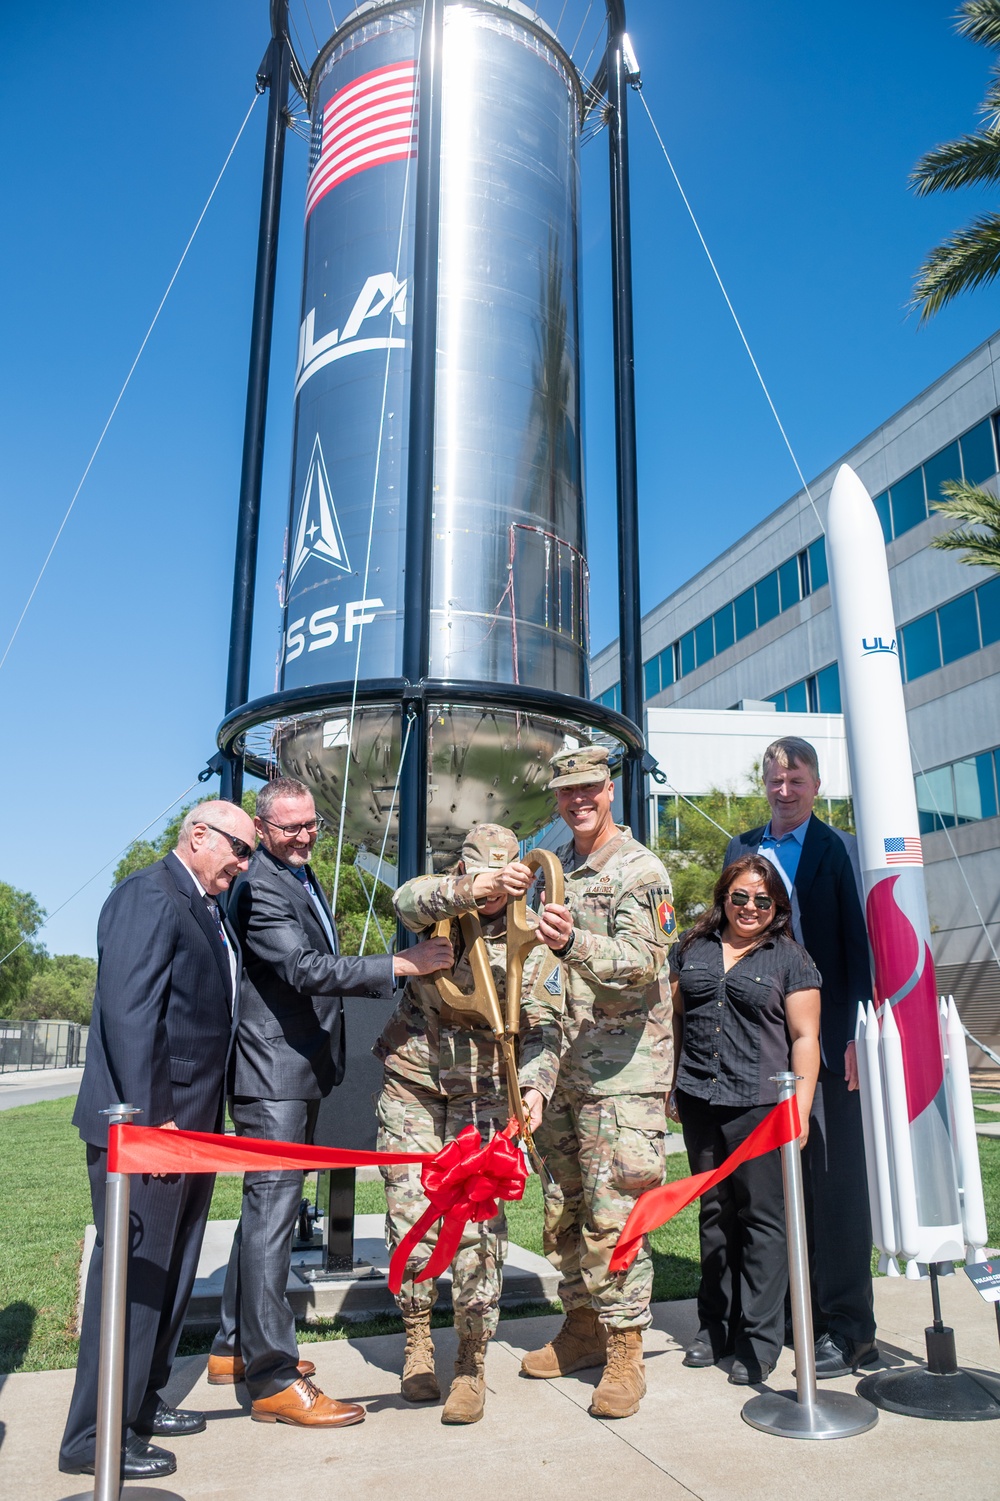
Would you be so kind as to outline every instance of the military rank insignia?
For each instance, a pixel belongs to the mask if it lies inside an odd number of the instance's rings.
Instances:
[[[508,861],[507,851],[503,848],[491,847],[489,850],[489,868],[492,869],[504,868]]]

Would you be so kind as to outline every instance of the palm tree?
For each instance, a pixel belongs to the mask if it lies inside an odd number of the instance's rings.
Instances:
[[[973,566],[988,566],[1000,571],[1000,500],[988,491],[961,481],[943,483],[942,490],[948,498],[934,503],[933,510],[965,524],[932,539],[931,545],[942,550],[963,552],[960,562]]]
[[[917,273],[911,305],[920,311],[922,323],[961,292],[993,281],[1000,271],[1000,213],[983,213],[931,251]],[[995,64],[981,111],[984,121],[981,129],[935,148],[920,159],[911,175],[910,183],[918,195],[1000,181],[1000,63]],[[1000,49],[1000,0],[963,0],[955,27],[959,34],[985,46]]]

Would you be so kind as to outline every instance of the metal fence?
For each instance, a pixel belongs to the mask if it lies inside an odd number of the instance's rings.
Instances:
[[[85,1062],[89,1026],[65,1021],[26,1021],[22,1022],[0,1019],[0,1073],[18,1070],[35,1070],[76,1067]]]

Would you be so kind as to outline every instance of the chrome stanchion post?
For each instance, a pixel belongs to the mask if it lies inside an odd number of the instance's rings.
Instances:
[[[124,1494],[131,1501],[183,1501],[176,1493],[143,1486],[131,1486],[124,1492],[121,1479],[123,1439],[122,1421],[129,1242],[129,1213],[130,1181],[128,1173],[108,1172],[106,1188],[96,1431],[94,1492],[77,1493],[66,1501],[119,1501]],[[142,1111],[130,1104],[117,1103],[100,1112],[109,1117],[109,1127],[128,1124]]]
[[[766,1391],[748,1401],[742,1409],[743,1420],[759,1430],[790,1438],[831,1439],[863,1433],[876,1425],[879,1415],[874,1405],[851,1393],[817,1391],[814,1342],[800,1143],[797,1138],[781,1147],[789,1281],[796,1374],[796,1393]],[[788,1071],[771,1077],[778,1086],[779,1104],[794,1097],[797,1075]]]
[[[128,1256],[130,1180],[128,1174],[109,1171],[107,1178],[100,1337],[94,1501],[119,1501],[121,1490],[122,1417]],[[132,1105],[118,1103],[101,1112],[109,1117],[109,1130],[116,1125],[128,1125],[139,1111]]]

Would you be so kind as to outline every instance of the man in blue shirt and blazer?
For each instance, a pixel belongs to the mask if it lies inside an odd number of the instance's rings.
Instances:
[[[184,817],[175,851],[122,881],[106,901],[98,922],[98,976],[85,1067],[73,1120],[85,1143],[97,1239],[89,1268],[76,1379],[59,1458],[60,1470],[74,1474],[94,1472],[107,1163],[108,1106],[119,1101],[139,1107],[138,1126],[211,1132],[222,1130],[227,1059],[238,1013],[239,945],[220,913],[216,899],[246,867],[256,838],[252,820],[236,805],[218,799],[195,807]],[[214,1175],[132,1175],[130,1189],[131,1249],[128,1272],[128,1309],[123,1400],[124,1478],[148,1480],[176,1470],[173,1453],[148,1442],[150,1436],[180,1436],[205,1429],[203,1414],[171,1410],[158,1395],[168,1380],[194,1280],[214,1183]]]
[[[821,1379],[845,1375],[877,1360],[870,1263],[872,1244],[862,1123],[853,1040],[859,1002],[865,1006],[873,994],[868,941],[861,897],[860,871],[855,838],[818,820],[812,809],[821,784],[815,748],[805,740],[789,737],[775,741],[764,753],[762,769],[771,822],[731,839],[724,863],[755,851],[777,867],[791,896],[793,932],[821,972],[821,1064],[803,1162],[816,1340],[816,1373]]]

